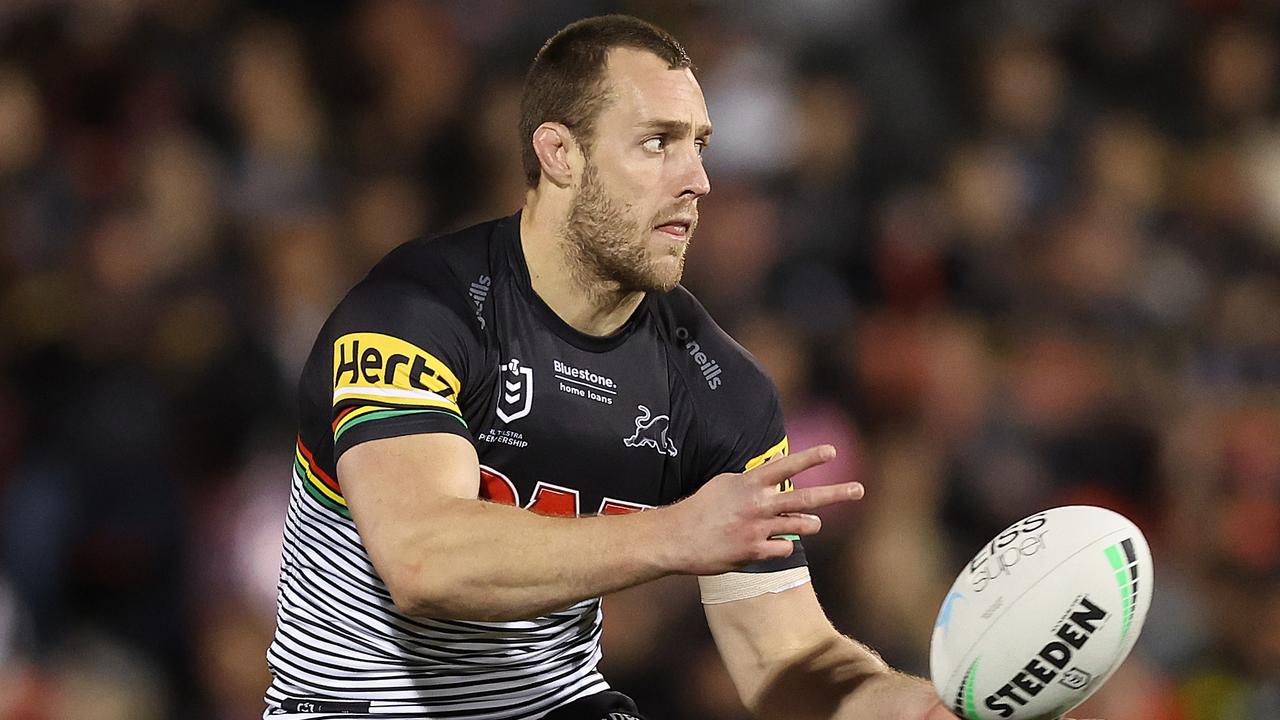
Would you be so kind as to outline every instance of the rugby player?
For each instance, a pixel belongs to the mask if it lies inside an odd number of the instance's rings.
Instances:
[[[744,703],[757,717],[931,720],[952,718],[927,682],[895,672],[868,648],[834,630],[814,595],[798,538],[819,531],[815,508],[862,497],[857,482],[792,490],[789,478],[835,456],[830,445],[789,453],[775,389],[752,358],[726,335],[678,283],[709,180],[701,158],[713,131],[689,57],[668,33],[635,18],[607,15],[570,24],[544,44],[526,78],[520,127],[528,192],[521,212],[446,236],[412,241],[391,252],[340,304],[322,329],[300,379],[300,422],[279,589],[277,630],[267,658],[274,679],[267,692],[265,718],[419,718],[471,720],[623,720],[644,717],[630,697],[611,688],[600,672],[601,595],[671,574],[697,575],[711,632]]]

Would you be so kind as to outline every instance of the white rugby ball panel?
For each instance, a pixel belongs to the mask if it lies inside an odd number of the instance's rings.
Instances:
[[[1055,718],[1083,701],[1107,680],[1131,650],[1144,622],[1152,591],[1151,560],[1148,545],[1137,527],[1116,512],[1089,506],[1070,506],[1033,514],[1004,530],[983,547],[963,569],[945,599],[935,625],[931,649],[931,676],[940,696],[956,714],[971,720]]]

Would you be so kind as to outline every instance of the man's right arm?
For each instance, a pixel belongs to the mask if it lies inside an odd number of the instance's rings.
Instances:
[[[778,482],[834,457],[834,449],[824,445],[778,459],[746,473],[718,475],[691,497],[671,506],[633,514],[579,518],[546,517],[521,509],[478,500],[479,466],[474,448],[465,437],[433,432],[368,441],[347,449],[338,462],[339,482],[367,552],[398,608],[407,614],[466,620],[511,620],[531,618],[665,575],[681,573],[705,575],[722,573],[756,561],[789,555],[793,543],[773,536],[814,534],[821,522],[808,512],[823,505],[860,498],[862,486],[852,483],[777,493]]]

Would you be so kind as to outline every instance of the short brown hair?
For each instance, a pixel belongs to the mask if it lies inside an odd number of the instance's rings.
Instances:
[[[540,178],[540,164],[532,145],[533,132],[544,122],[559,122],[571,129],[579,142],[589,149],[593,133],[593,123],[607,100],[603,79],[608,52],[613,48],[624,47],[652,52],[674,69],[693,66],[684,48],[667,32],[645,21],[627,15],[606,15],[577,21],[560,30],[546,42],[537,54],[526,76],[521,103],[520,131],[523,167],[528,188],[536,187]]]

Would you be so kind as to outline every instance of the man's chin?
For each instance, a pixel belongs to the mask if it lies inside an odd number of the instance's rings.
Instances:
[[[662,267],[662,263],[655,263],[648,268],[647,272],[631,276],[629,280],[621,283],[624,289],[635,291],[665,293],[670,291],[678,285],[682,277],[683,263],[678,267]]]
[[[655,263],[651,270],[652,290],[659,292],[668,292],[676,287],[682,278],[684,266],[684,259],[682,255],[666,257]]]

